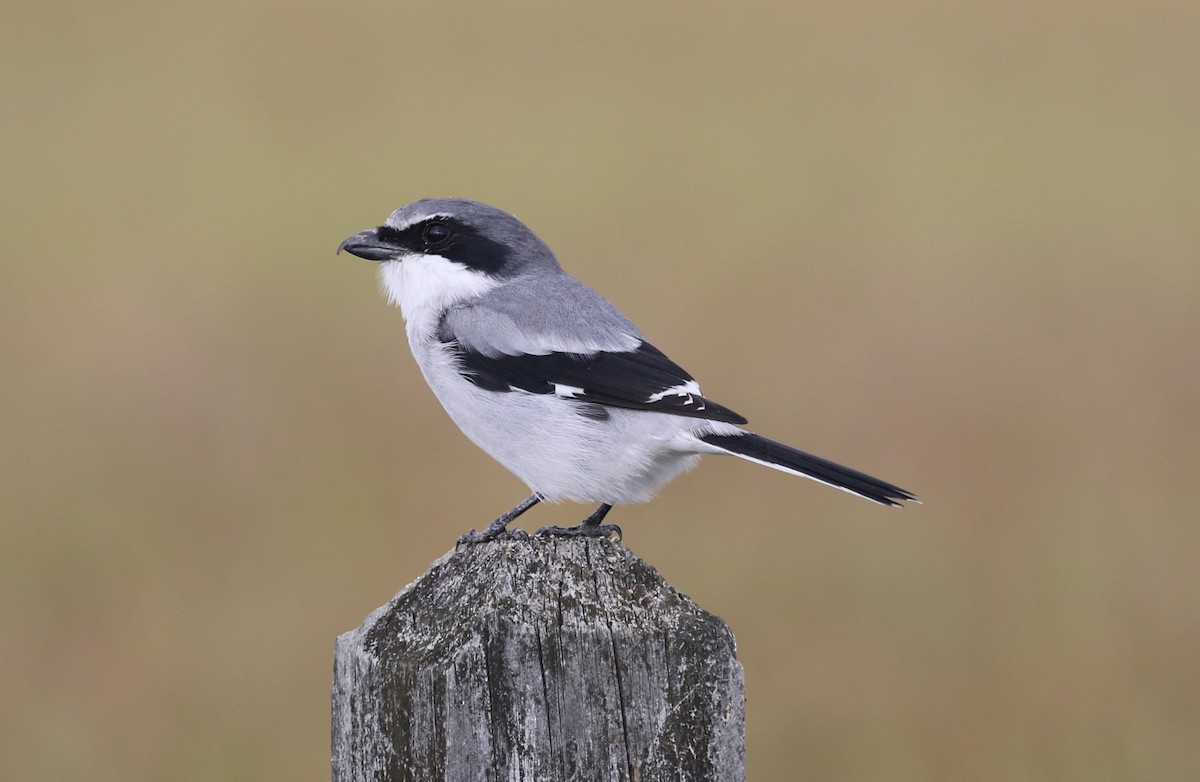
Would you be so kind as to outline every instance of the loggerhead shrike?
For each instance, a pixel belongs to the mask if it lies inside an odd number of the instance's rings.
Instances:
[[[621,530],[601,523],[614,504],[648,501],[662,485],[698,463],[701,454],[729,454],[835,487],[883,505],[897,506],[916,497],[900,487],[741,429],[745,417],[704,397],[695,379],[656,348],[610,302],[563,270],[548,246],[514,216],[486,204],[462,199],[424,199],[395,210],[382,226],[350,235],[337,250],[380,263],[379,274],[386,297],[402,311],[412,352],[426,380],[446,411],[468,438],[530,486],[532,495],[478,532],[471,530],[462,541],[477,542],[501,536],[508,524],[541,500],[600,503],[599,508],[576,527],[541,527],[539,534],[603,536]]]

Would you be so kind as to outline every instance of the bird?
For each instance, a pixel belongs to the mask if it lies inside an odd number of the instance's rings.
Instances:
[[[537,535],[572,537],[622,536],[619,525],[603,523],[614,505],[649,501],[659,488],[697,464],[705,454],[730,455],[834,487],[884,506],[900,507],[906,501],[919,502],[913,493],[885,481],[748,431],[745,417],[703,395],[696,380],[649,341],[610,301],[564,270],[549,246],[515,216],[482,202],[458,198],[424,198],[397,209],[379,226],[352,234],[337,249],[378,264],[378,275],[385,297],[401,310],[411,351],[426,382],[452,420],[468,438],[527,485],[532,494],[479,531],[471,529],[460,541],[474,544],[514,533],[507,526],[540,501],[598,503],[596,510],[574,527],[543,526]]]

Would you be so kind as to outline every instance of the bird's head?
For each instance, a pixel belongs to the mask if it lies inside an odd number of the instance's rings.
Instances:
[[[337,249],[380,264],[380,278],[387,297],[401,308],[408,321],[479,296],[520,275],[560,269],[549,248],[517,218],[501,210],[476,201],[449,198],[420,200],[395,210],[381,226],[352,234]]]

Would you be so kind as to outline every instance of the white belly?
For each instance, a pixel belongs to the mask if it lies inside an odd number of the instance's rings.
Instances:
[[[615,504],[647,501],[657,489],[699,461],[690,432],[700,421],[664,413],[608,408],[609,418],[596,421],[577,412],[576,403],[548,394],[486,391],[462,380],[447,349],[438,342],[417,339],[412,344],[415,357],[429,385],[455,423],[476,444],[546,499]]]

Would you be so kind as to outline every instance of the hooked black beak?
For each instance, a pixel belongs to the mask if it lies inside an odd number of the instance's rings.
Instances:
[[[379,228],[359,232],[345,239],[339,246],[337,251],[338,255],[344,250],[351,254],[364,259],[375,261],[385,261],[397,259],[403,252],[402,248],[388,242],[381,237]]]

